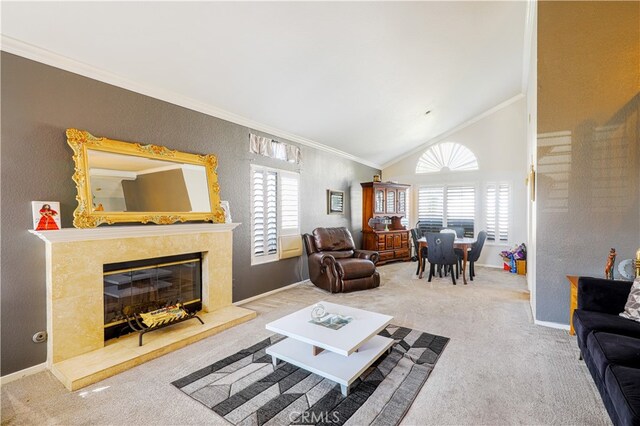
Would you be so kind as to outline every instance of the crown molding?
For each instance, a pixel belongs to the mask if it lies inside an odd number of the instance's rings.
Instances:
[[[382,165],[382,169],[385,169],[394,164],[412,155],[424,150],[431,145],[441,141],[471,125],[493,114],[498,111],[503,109],[512,104],[525,97],[524,93],[520,93],[515,96],[489,109],[452,129],[437,136],[431,139],[417,147],[401,155]]]
[[[227,111],[183,95],[154,86],[128,79],[118,75],[39,47],[2,34],[0,41],[0,50],[41,63],[144,95],[199,112],[237,124],[281,138],[348,159],[376,169],[383,168],[378,164],[326,145],[255,121],[243,116]]]

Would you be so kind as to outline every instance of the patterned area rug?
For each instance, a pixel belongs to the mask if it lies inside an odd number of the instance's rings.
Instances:
[[[393,338],[395,342],[390,353],[385,354],[377,361],[353,384],[347,398],[342,395],[338,384],[282,361],[277,368],[272,367],[271,356],[264,354],[267,347],[284,337],[273,336],[174,382],[172,384],[234,425],[306,425],[310,424],[355,425],[397,425],[404,416],[427,379],[448,342],[448,338],[389,324],[379,335]]]

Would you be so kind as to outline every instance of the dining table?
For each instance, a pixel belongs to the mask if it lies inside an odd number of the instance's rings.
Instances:
[[[455,238],[454,243],[454,248],[458,248],[462,250],[463,254],[463,259],[462,272],[463,282],[466,286],[467,282],[465,272],[467,268],[467,264],[468,252],[472,245],[477,242],[477,238],[462,237],[464,238]],[[428,247],[426,237],[423,236],[417,240],[419,245],[418,249],[418,253],[421,253],[423,247]],[[419,260],[419,278],[422,279],[424,271],[423,262]]]

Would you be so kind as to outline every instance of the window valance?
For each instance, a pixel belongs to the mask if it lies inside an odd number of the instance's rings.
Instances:
[[[250,152],[276,159],[298,164],[301,162],[301,152],[299,147],[289,144],[280,142],[264,137],[253,134],[250,134],[249,143],[250,141]]]

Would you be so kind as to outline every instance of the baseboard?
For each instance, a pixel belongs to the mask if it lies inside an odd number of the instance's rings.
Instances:
[[[1,377],[0,378],[0,384],[3,385],[20,379],[24,377],[38,373],[46,370],[46,363],[42,363]]]
[[[551,328],[566,330],[568,331],[570,328],[569,324],[564,324],[553,322],[534,320],[534,324]]]
[[[304,280],[273,290],[239,301],[233,303],[233,305],[239,306],[271,295],[275,294],[279,292],[284,291],[297,286],[304,283],[308,282],[310,280]]]

